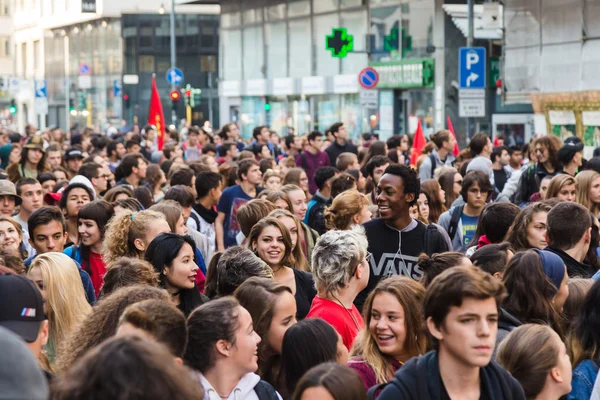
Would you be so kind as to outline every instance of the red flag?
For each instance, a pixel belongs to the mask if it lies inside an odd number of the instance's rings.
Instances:
[[[451,119],[448,115],[447,117],[447,121],[448,129],[452,134],[453,135],[455,140],[455,144],[454,148],[452,152],[452,155],[456,157],[457,156],[460,154],[460,151],[454,130]]]
[[[493,142],[493,146],[495,147],[500,145],[500,142],[496,135],[494,135],[493,138],[494,138]]]
[[[163,150],[165,131],[165,121],[162,104],[161,102],[159,93],[157,88],[155,74],[153,74],[152,81],[152,89],[150,103],[150,108],[149,115],[148,124],[156,126],[158,150]]]
[[[417,127],[413,141],[413,151],[410,162],[410,166],[416,167],[417,159],[421,156],[421,152],[424,147],[426,142],[422,128],[420,119],[419,118]]]

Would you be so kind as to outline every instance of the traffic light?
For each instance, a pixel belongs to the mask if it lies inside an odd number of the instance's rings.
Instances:
[[[264,110],[266,111],[270,111],[271,109],[271,104],[268,102],[264,104]]]
[[[186,106],[192,106],[193,108],[192,101],[192,93],[191,86],[189,85],[187,85],[185,92],[185,102]]]
[[[170,92],[170,97],[173,102],[176,103],[180,100],[181,96],[180,92],[176,90],[174,90]]]
[[[9,108],[10,114],[14,115],[15,114],[17,113],[17,109],[16,102],[13,98],[10,103],[10,107]]]
[[[124,104],[126,109],[129,109],[131,105],[130,98],[131,97],[127,94],[124,94],[123,97]]]

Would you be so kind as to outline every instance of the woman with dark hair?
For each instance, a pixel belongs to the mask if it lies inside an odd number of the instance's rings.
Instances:
[[[166,175],[160,168],[157,164],[150,164],[147,168],[146,177],[146,181],[150,184],[153,197],[154,203],[159,203],[164,197],[165,192],[161,189],[167,182]]]
[[[469,267],[473,265],[469,259],[463,253],[457,252],[450,252],[437,253],[430,256],[422,252],[418,259],[417,264],[423,271],[423,275],[420,282],[426,289],[430,285],[434,278],[446,270],[453,267],[460,266],[465,266]]]
[[[6,170],[9,180],[15,183],[24,178],[37,178],[38,174],[51,171],[50,165],[46,163],[46,155],[43,146],[43,140],[41,136],[32,136],[23,147],[22,154],[20,162],[9,165]]]
[[[387,156],[388,151],[388,147],[386,143],[378,140],[373,142],[369,145],[367,153],[360,165],[361,168],[365,166],[373,157],[379,155],[383,156]]]
[[[312,368],[301,378],[296,387],[293,400],[306,400],[321,399],[344,400],[367,400],[366,392],[357,373],[347,367],[331,362],[327,362]]]
[[[78,225],[79,239],[78,244],[65,249],[63,253],[75,260],[90,276],[95,291],[97,297],[103,284],[103,278],[106,272],[106,265],[103,259],[102,248],[104,237],[109,220],[114,216],[114,210],[112,205],[102,200],[87,203],[79,212],[78,217]]]
[[[115,216],[119,216],[124,212],[128,210],[132,212],[137,212],[142,211],[146,208],[135,198],[131,197],[132,198],[126,198],[117,200],[112,203],[115,211]]]
[[[105,194],[103,198],[106,202],[112,203],[122,199],[133,198],[134,196],[133,188],[128,185],[119,185],[108,190]]]
[[[219,399],[227,400],[267,398],[272,399],[280,398],[278,394],[270,384],[264,381],[255,373],[258,368],[258,346],[261,341],[260,336],[255,332],[251,315],[234,297],[228,296],[207,303],[193,311],[187,320],[188,330],[188,344],[184,357],[185,364],[193,369],[206,394],[206,399]]]
[[[272,384],[277,383],[284,334],[292,326],[296,324],[296,301],[289,287],[279,284],[272,279],[251,277],[236,289],[234,295],[242,307],[246,308],[252,317],[255,331],[262,339],[258,347],[258,373],[263,379]]]
[[[141,203],[144,208],[144,209],[148,209],[154,205],[154,199],[153,195],[151,191],[148,187],[144,186],[140,186],[134,190],[134,195],[137,200]]]
[[[61,400],[115,399],[119,398],[157,400],[167,399],[174,400],[204,400],[204,390],[190,375],[186,368],[176,362],[171,352],[163,345],[134,336],[124,336],[111,339],[91,350],[69,369],[63,377],[57,381],[52,391],[52,400]]]
[[[538,202],[529,205],[522,209],[517,215],[507,233],[505,239],[511,246],[515,253],[517,252],[535,248],[542,250],[548,245],[546,237],[547,223],[547,213],[551,210],[551,206],[545,203]]]
[[[566,268],[562,259],[555,254],[548,251],[535,249],[518,253],[510,260],[503,277],[503,282],[507,290],[508,296],[503,301],[498,324],[497,345],[516,327],[526,323],[547,324],[561,336],[563,335],[563,326],[560,314],[568,296],[567,275]]]
[[[65,189],[62,194],[59,204],[59,206],[65,217],[67,224],[68,240],[66,245],[68,246],[77,243],[79,238],[78,215],[79,211],[87,204],[94,200],[94,193],[91,188],[82,183],[70,183]]]
[[[155,270],[159,275],[161,286],[166,289],[171,295],[174,302],[181,311],[187,316],[197,307],[203,304],[207,299],[201,295],[196,286],[196,276],[199,270],[197,263],[194,240],[187,236],[182,236],[172,233],[165,233],[156,237],[150,244],[146,252],[145,259],[152,264]]]
[[[460,194],[462,187],[463,177],[459,172],[455,171],[443,172],[439,177],[438,180],[442,190],[445,192],[445,206],[448,210],[452,205],[452,204]]]
[[[342,365],[346,365],[348,358],[348,352],[341,337],[331,325],[320,319],[307,319],[298,323],[287,330],[283,339],[280,376],[277,387],[285,399],[290,398],[295,389],[298,382],[305,373],[313,367],[326,362],[337,362]]]
[[[309,182],[308,177],[305,171],[301,168],[291,168],[284,177],[282,184],[282,187],[286,185],[295,185],[300,188],[304,191],[308,198],[310,197],[309,186]]]
[[[23,239],[23,231],[21,225],[11,217],[4,216],[0,216],[0,250],[8,254],[18,256],[21,261],[27,259],[29,255],[29,251],[27,246]]]
[[[104,277],[104,282],[98,298],[104,298],[122,287],[126,287],[136,285],[146,285],[158,288],[160,283],[158,275],[151,264],[144,260],[127,257],[122,257],[117,260],[107,265],[107,271]]]
[[[438,182],[434,179],[428,179],[421,182],[421,191],[425,193],[429,196],[429,216],[428,220],[432,223],[437,223],[439,218],[441,214],[445,212],[447,209],[445,205],[445,193]]]
[[[166,302],[170,302],[170,296],[165,290],[145,285],[136,285],[119,289],[97,303],[92,311],[82,323],[75,328],[72,334],[68,336],[63,346],[59,347],[56,361],[53,367],[54,371],[60,375],[70,368],[72,364],[82,357],[88,351],[114,335],[117,331],[119,319],[124,311],[129,305],[145,300],[151,299]]]
[[[576,317],[566,343],[571,359],[571,363],[573,367],[573,373],[572,390],[567,397],[568,400],[589,399],[592,393],[592,389],[598,375],[600,359],[600,280],[597,280],[587,294],[577,317]]]

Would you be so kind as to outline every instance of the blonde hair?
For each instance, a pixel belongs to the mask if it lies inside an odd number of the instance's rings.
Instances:
[[[323,215],[328,230],[347,230],[354,224],[352,219],[355,215],[360,214],[363,208],[369,205],[369,202],[366,196],[356,190],[347,190],[335,197],[331,206],[326,208]]]
[[[158,212],[164,215],[170,228],[172,232],[175,232],[176,230],[177,223],[182,215],[182,208],[180,204],[174,200],[164,200],[157,204],[156,204],[149,208],[149,210]]]
[[[577,189],[576,202],[586,207],[590,211],[596,216],[600,213],[600,204],[591,202],[590,193],[593,181],[598,178],[600,178],[600,174],[593,170],[586,170],[579,173],[575,178],[577,185]]]
[[[77,266],[74,261],[65,254],[54,252],[38,255],[33,261],[26,276],[31,279],[31,271],[39,268],[46,293],[47,314],[49,323],[49,339],[48,344],[51,350],[55,351],[75,327],[85,319],[92,309],[87,301]]]
[[[570,185],[575,185],[577,189],[577,181],[571,176],[567,174],[560,174],[555,176],[551,179],[549,184],[547,190],[545,198],[548,199],[555,197],[557,197],[561,189],[565,186]],[[578,199],[579,196],[579,190],[576,190],[576,195]]]
[[[135,240],[144,238],[146,234],[151,222],[155,220],[162,220],[167,221],[165,215],[156,211],[150,210],[146,210],[134,213],[129,210],[125,210],[122,214],[113,218],[109,223],[105,235],[103,246],[104,261],[107,265],[121,257],[143,258],[143,251],[138,250],[134,243]]]
[[[363,309],[364,326],[358,335],[351,350],[350,356],[360,357],[373,369],[378,384],[386,383],[393,378],[395,372],[388,356],[381,352],[369,329],[369,325],[372,318],[372,308],[375,297],[382,293],[388,293],[395,297],[401,305],[404,311],[404,323],[406,331],[406,338],[403,347],[406,354],[412,357],[425,353],[427,341],[426,336],[421,328],[421,324],[424,319],[423,314],[423,304],[425,296],[425,288],[419,283],[410,278],[399,276],[393,276],[379,282],[375,288],[366,299]],[[358,360],[351,360],[351,363],[360,361]]]
[[[297,241],[296,245],[292,250],[292,255],[295,261],[295,269],[311,272],[311,267],[302,250],[302,241],[304,241],[304,231],[301,223],[299,219],[293,214],[290,211],[282,209],[276,209],[268,214],[270,216],[279,219],[283,217],[287,217],[293,219],[296,225],[297,231]]]

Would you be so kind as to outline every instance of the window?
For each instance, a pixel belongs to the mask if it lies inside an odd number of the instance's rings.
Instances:
[[[4,41],[4,56],[9,56],[11,55],[10,48],[10,40],[9,38],[5,38]]]
[[[208,55],[209,56],[203,55],[201,56],[200,57],[200,68],[201,72],[209,72],[213,73],[217,72],[217,57]]]
[[[22,76],[26,76],[28,72],[27,63],[27,43],[22,43],[21,46],[21,74]]]
[[[291,18],[302,16],[310,15],[310,5],[308,0],[302,0],[300,1],[291,1],[288,5],[288,17]]]
[[[41,67],[41,45],[39,40],[33,42],[33,64],[34,72],[36,72],[40,71]]]
[[[316,16],[314,19],[315,21],[315,37],[317,38],[316,55],[316,75],[325,76],[331,76],[339,74],[340,64],[339,58],[332,57],[331,51],[327,50],[324,45],[324,39],[327,35],[331,35],[332,27],[336,27],[339,26],[339,19],[337,13]]]
[[[290,50],[289,59],[289,77],[296,78],[312,75],[312,57],[311,24],[310,19],[306,18],[289,21],[289,36],[290,34],[289,45]]]
[[[285,22],[273,22],[265,25],[266,32],[267,61],[267,74],[269,78],[281,78],[287,76],[287,30]]]
[[[318,13],[328,12],[335,11],[337,10],[339,2],[339,0],[313,0],[313,10],[315,14]]]
[[[244,79],[260,79],[264,77],[263,73],[264,61],[263,26],[244,27],[243,49],[244,67]]]
[[[242,80],[242,42],[241,29],[235,30],[224,30],[221,35],[222,39],[221,52],[223,59],[223,74],[225,80]]]
[[[155,71],[154,61],[154,56],[144,55],[140,55],[139,58],[139,72],[142,73],[154,73]]]

